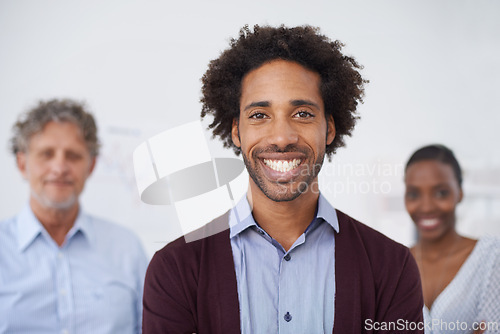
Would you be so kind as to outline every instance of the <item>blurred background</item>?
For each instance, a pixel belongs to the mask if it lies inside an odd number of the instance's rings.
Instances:
[[[412,245],[416,233],[403,205],[403,167],[410,154],[419,147],[431,143],[443,143],[454,151],[464,170],[464,200],[458,210],[458,229],[466,235],[477,237],[488,234],[500,235],[500,111],[500,2],[480,0],[360,1],[240,1],[126,1],[0,0],[0,157],[1,161],[0,216],[2,220],[16,214],[27,203],[29,188],[16,169],[14,158],[7,149],[12,127],[20,113],[34,106],[39,99],[70,98],[86,102],[96,117],[103,146],[96,170],[89,180],[81,200],[84,208],[91,213],[125,225],[139,235],[149,255],[182,233],[176,209],[171,205],[155,206],[141,203],[134,177],[132,154],[137,146],[155,134],[199,119],[201,78],[210,60],[216,58],[244,24],[297,25],[308,24],[320,27],[324,34],[345,43],[344,53],[354,56],[365,67],[362,73],[370,82],[366,88],[365,104],[359,106],[360,120],[346,147],[338,150],[332,161],[325,165],[320,176],[322,191],[334,206],[402,243]],[[212,157],[233,157],[232,151],[225,150],[205,132]]]

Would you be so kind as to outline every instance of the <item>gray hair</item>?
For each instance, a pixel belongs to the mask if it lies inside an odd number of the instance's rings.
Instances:
[[[46,124],[53,121],[58,122],[70,122],[76,125],[81,131],[90,154],[94,157],[98,155],[100,146],[97,136],[97,127],[93,116],[87,111],[84,103],[80,103],[69,99],[54,99],[46,101],[40,101],[36,107],[21,115],[12,128],[13,136],[10,141],[10,149],[13,154],[20,152],[27,152],[29,141],[33,135],[42,131]]]

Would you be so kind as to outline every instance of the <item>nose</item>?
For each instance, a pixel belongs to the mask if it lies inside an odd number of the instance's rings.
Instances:
[[[297,130],[293,125],[291,120],[284,118],[278,118],[273,120],[269,135],[269,144],[277,146],[280,149],[284,150],[287,146],[295,144],[298,142],[299,135]]]
[[[51,162],[51,170],[53,174],[59,175],[63,175],[69,171],[69,164],[64,154],[63,153],[59,153],[54,156],[54,157]]]
[[[420,211],[423,213],[431,213],[434,211],[436,207],[433,199],[432,196],[428,195],[423,195],[420,202]]]

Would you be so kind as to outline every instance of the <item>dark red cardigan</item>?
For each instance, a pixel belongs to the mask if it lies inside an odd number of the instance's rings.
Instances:
[[[189,235],[187,241],[203,237],[198,241],[188,242],[182,237],[170,243],[154,255],[147,272],[144,291],[143,333],[231,334],[240,332],[240,319],[237,286],[228,226],[228,214],[226,213],[203,228]],[[336,283],[334,333],[338,334],[383,333],[424,333],[423,330],[401,330],[375,331],[373,324],[383,322],[403,325],[407,321],[412,323],[409,327],[423,321],[422,314],[423,300],[418,269],[415,262],[408,249],[337,210],[340,232],[335,235],[335,279]]]

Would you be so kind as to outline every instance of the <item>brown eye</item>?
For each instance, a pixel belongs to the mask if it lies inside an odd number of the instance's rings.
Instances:
[[[302,111],[298,111],[295,115],[296,117],[301,118],[310,118],[314,117],[314,115],[308,111],[304,110],[300,110]]]
[[[263,119],[267,117],[264,113],[257,112],[253,114],[248,118],[257,119]]]
[[[445,189],[443,189],[436,191],[436,194],[435,194],[437,198],[446,198],[450,193],[449,191]]]
[[[417,191],[412,190],[405,192],[405,198],[408,200],[413,200],[417,199],[419,194],[418,193]]]
[[[40,152],[39,156],[44,159],[49,159],[53,157],[54,153],[52,150],[45,150]]]
[[[79,153],[73,152],[68,152],[66,155],[67,159],[71,161],[76,161],[82,158],[82,157]]]

